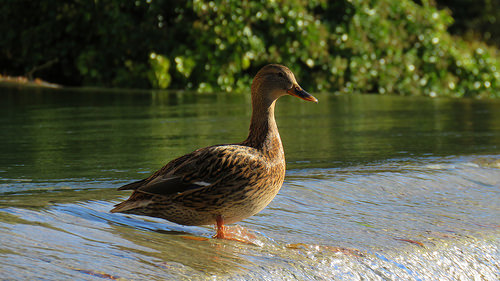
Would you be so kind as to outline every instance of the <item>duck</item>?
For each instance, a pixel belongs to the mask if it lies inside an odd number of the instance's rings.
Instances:
[[[277,99],[283,96],[290,95],[306,101],[319,102],[316,98],[301,88],[291,70],[285,66],[277,64],[270,64],[263,67],[258,71],[251,84],[251,96],[252,112],[248,137],[240,143],[215,145],[199,149],[173,160],[147,178],[118,187],[118,190],[134,190],[128,199],[114,206],[110,212],[140,215],[161,218],[177,224],[191,226],[216,225],[216,234],[213,238],[230,239],[225,226],[245,219],[256,214],[262,210],[274,199],[284,182],[286,166],[284,150],[275,119],[275,106]]]

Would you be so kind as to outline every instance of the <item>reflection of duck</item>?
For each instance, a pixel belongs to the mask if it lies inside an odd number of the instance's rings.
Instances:
[[[149,177],[145,179],[120,187],[119,190],[134,190],[129,199],[115,206],[110,212],[117,212],[159,217],[182,225],[202,225],[217,224],[217,238],[225,238],[224,223],[233,223],[244,219],[257,213],[266,207],[279,191],[285,177],[285,157],[274,115],[275,102],[280,97],[287,94],[309,101],[317,102],[317,99],[306,92],[298,85],[292,72],[285,66],[271,64],[262,68],[254,78],[251,88],[253,110],[248,138],[239,144],[217,145],[199,149],[172,161]]]

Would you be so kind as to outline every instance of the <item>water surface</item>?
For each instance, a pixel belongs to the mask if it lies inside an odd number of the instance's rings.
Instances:
[[[203,146],[241,141],[247,136],[250,113],[250,99],[245,95],[79,90],[52,90],[4,88],[0,90],[0,240],[0,279],[93,280],[120,279],[128,280],[255,279],[279,280],[284,279],[315,280],[319,279],[434,280],[442,278],[498,280],[500,276],[499,252],[500,224],[500,101],[437,99],[365,95],[341,96],[318,94],[319,104],[309,103],[286,96],[278,101],[276,115],[287,157],[287,175],[283,188],[267,209],[233,227],[254,233],[253,245],[229,241],[185,239],[185,235],[209,239],[214,233],[212,227],[185,227],[158,219],[109,213],[113,205],[126,197],[129,193],[115,191],[117,186],[145,177],[172,159]]]

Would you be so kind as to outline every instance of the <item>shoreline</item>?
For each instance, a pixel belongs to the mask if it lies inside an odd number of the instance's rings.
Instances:
[[[4,85],[13,86],[27,86],[34,87],[55,88],[61,88],[64,86],[57,84],[51,83],[43,80],[39,78],[36,78],[31,80],[26,77],[20,76],[6,76],[0,75],[0,86]]]

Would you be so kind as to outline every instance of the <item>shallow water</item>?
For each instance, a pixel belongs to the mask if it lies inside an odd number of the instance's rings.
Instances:
[[[455,279],[498,280],[500,276],[499,250],[500,226],[500,101],[484,101],[374,96],[348,96],[318,95],[318,105],[285,96],[278,102],[276,115],[286,152],[288,167],[286,180],[280,193],[264,211],[233,226],[233,230],[253,233],[252,244],[207,239],[215,233],[212,227],[185,227],[158,219],[109,213],[113,205],[126,197],[129,193],[115,191],[116,186],[145,177],[173,158],[206,145],[241,141],[246,137],[250,110],[248,96],[80,90],[0,89],[0,152],[0,280],[100,280],[113,279],[136,280],[196,279],[337,280],[418,280]]]

